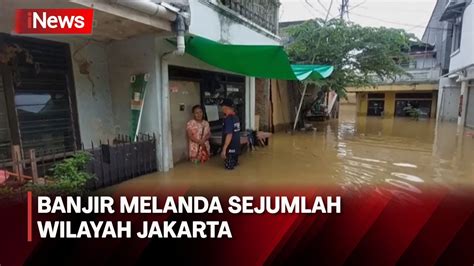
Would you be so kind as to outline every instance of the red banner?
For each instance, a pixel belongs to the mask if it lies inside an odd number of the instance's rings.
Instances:
[[[17,9],[15,19],[15,32],[19,34],[92,34],[93,18],[93,9]]]

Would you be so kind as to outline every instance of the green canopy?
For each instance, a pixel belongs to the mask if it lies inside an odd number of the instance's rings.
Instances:
[[[329,77],[333,71],[333,67],[326,65],[290,65],[287,55],[282,46],[270,45],[235,45],[223,44],[197,36],[192,36],[186,40],[186,53],[187,53],[213,66],[229,71],[253,77],[289,80],[322,79]]]

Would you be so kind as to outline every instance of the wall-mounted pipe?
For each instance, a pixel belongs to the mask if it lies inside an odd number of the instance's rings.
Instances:
[[[161,154],[162,166],[160,170],[165,171],[169,171],[173,166],[172,141],[171,130],[170,100],[169,87],[168,58],[173,55],[183,55],[185,52],[185,43],[186,19],[189,15],[189,13],[173,11],[157,3],[151,1],[145,0],[131,1],[133,0],[111,0],[111,2],[145,13],[149,15],[159,17],[165,19],[174,23],[174,30],[176,33],[177,42],[175,50],[165,53],[160,57],[161,75],[161,140],[159,144],[161,147]]]
[[[172,10],[160,4],[147,0],[140,0],[136,1],[128,0],[111,0],[111,2],[120,5],[145,13],[152,16],[156,16],[165,19],[169,21],[174,22],[175,30],[177,34],[177,49],[172,53],[180,55],[184,54],[185,50],[185,41],[186,21],[185,17],[189,17],[189,13]]]
[[[165,7],[157,3],[151,1],[145,0],[131,1],[133,0],[111,0],[111,2],[120,5],[145,13],[149,15],[159,17],[165,19],[169,21],[175,21],[177,17],[177,13],[169,10]]]
[[[186,31],[185,18],[179,14],[175,22],[175,29],[177,33],[177,42],[176,49],[173,51],[167,52],[162,55],[160,59],[161,73],[161,103],[162,139],[163,143],[162,150],[162,171],[167,172],[171,168],[173,168],[173,156],[172,145],[171,122],[170,102],[169,83],[168,59],[174,55],[183,55],[185,52],[185,29]]]
[[[174,54],[179,55],[183,55],[185,52],[185,35],[186,27],[185,18],[181,15],[179,14],[176,19],[175,24],[175,29],[177,33],[177,48],[174,52]]]

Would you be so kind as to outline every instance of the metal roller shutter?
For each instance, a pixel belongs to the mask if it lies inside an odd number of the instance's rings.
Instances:
[[[9,160],[11,156],[11,140],[9,124],[5,95],[2,77],[0,75],[0,162]]]
[[[21,52],[10,66],[14,99],[6,99],[14,103],[19,131],[10,133],[19,135],[20,143],[25,155],[29,149],[34,149],[42,155],[72,151],[77,147],[76,129],[73,114],[75,102],[73,95],[73,90],[70,86],[70,76],[69,46],[63,43],[53,42],[30,38],[23,38],[8,36],[0,36],[4,38],[2,43],[12,46],[19,47]]]

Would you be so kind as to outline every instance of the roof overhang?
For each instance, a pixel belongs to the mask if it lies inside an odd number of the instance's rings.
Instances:
[[[474,64],[470,64],[470,65],[453,70],[443,76],[443,77],[453,79],[457,79],[460,81],[465,80],[469,80],[474,78]]]
[[[449,3],[441,16],[440,21],[445,21],[454,19],[458,17],[462,16],[462,15],[467,4],[465,0],[461,0],[463,1],[451,2]]]

